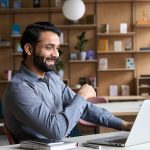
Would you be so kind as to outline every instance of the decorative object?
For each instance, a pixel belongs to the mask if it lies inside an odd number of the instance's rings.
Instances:
[[[85,5],[83,1],[81,0],[65,0],[63,6],[63,8],[62,8],[64,16],[68,19],[74,22],[78,22],[79,19],[84,15],[85,11]]]
[[[13,8],[16,9],[20,9],[21,7],[21,0],[14,0],[13,3]]]
[[[106,39],[102,38],[104,39],[99,39],[98,42],[98,51],[100,52],[104,52],[108,51],[108,39]]]
[[[120,26],[120,33],[127,33],[127,23],[121,23]]]
[[[23,50],[22,50],[20,42],[16,42],[16,51],[19,52],[23,52]]]
[[[95,24],[95,15],[86,15],[85,19],[86,17],[86,24]]]
[[[122,51],[122,41],[114,41],[114,51],[118,52]]]
[[[85,60],[86,58],[86,56],[85,45],[88,41],[85,36],[86,32],[81,32],[83,33],[80,33],[77,37],[78,40],[76,44],[75,49],[79,51],[80,53],[80,58],[81,60]]]
[[[60,0],[55,0],[55,6],[56,8],[60,8],[62,4],[62,1]]]
[[[108,68],[108,59],[106,58],[100,58],[98,64],[99,71],[100,70],[107,70]]]
[[[142,13],[142,18],[143,20],[147,20],[148,18],[148,16],[147,11],[143,10]]]
[[[134,58],[126,58],[126,69],[134,69]]]
[[[130,39],[129,39],[125,41],[125,50],[127,51],[132,49],[132,43]]]
[[[81,86],[88,83],[87,81],[87,77],[80,77],[79,79],[79,83]]]
[[[102,24],[101,27],[101,33],[109,33],[109,24]]]
[[[33,0],[33,7],[35,8],[39,8],[40,6],[40,0]]]
[[[77,60],[78,59],[78,55],[77,52],[70,52],[70,60]]]
[[[142,25],[146,24],[150,24],[150,19],[148,17],[148,12],[145,10],[143,10],[142,13],[142,18],[137,20],[136,23],[137,24]]]
[[[80,60],[86,60],[86,53],[87,52],[84,51],[80,52]]]
[[[94,50],[90,49],[88,51],[87,49],[86,58],[87,60],[91,60],[95,59],[95,54]]]
[[[81,87],[81,85],[80,84],[76,84],[75,87],[76,89],[80,89]]]

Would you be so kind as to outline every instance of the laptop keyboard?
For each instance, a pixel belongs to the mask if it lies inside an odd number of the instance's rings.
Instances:
[[[110,140],[108,141],[111,143],[117,143],[124,144],[126,142],[127,138],[121,138],[123,139]]]

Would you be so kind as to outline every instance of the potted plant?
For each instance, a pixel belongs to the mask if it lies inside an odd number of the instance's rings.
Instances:
[[[55,64],[56,68],[56,71],[61,78],[63,79],[64,75],[64,65],[62,59],[61,61],[61,56],[63,53],[63,51],[61,50],[59,50],[59,57],[56,62],[56,66]]]
[[[81,60],[85,60],[86,58],[86,56],[85,45],[88,41],[85,36],[86,32],[83,32],[77,36],[78,41],[77,42],[75,48],[76,49],[80,52],[80,58]]]

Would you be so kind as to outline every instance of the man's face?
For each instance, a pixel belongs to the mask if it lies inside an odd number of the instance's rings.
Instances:
[[[39,37],[39,42],[36,47],[33,51],[33,62],[36,67],[40,70],[44,72],[48,72],[49,71],[54,70],[55,66],[55,63],[58,57],[59,57],[59,53],[58,50],[60,46],[60,41],[59,36],[55,33],[47,31],[43,32],[42,31],[40,38]]]

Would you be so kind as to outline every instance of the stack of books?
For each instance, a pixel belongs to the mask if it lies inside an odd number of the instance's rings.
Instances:
[[[43,150],[64,150],[73,149],[77,147],[78,147],[78,143],[77,142],[67,141],[60,141],[49,139],[42,139],[38,140],[33,140],[21,141],[20,143],[20,147],[22,148],[36,150],[42,149]]]

